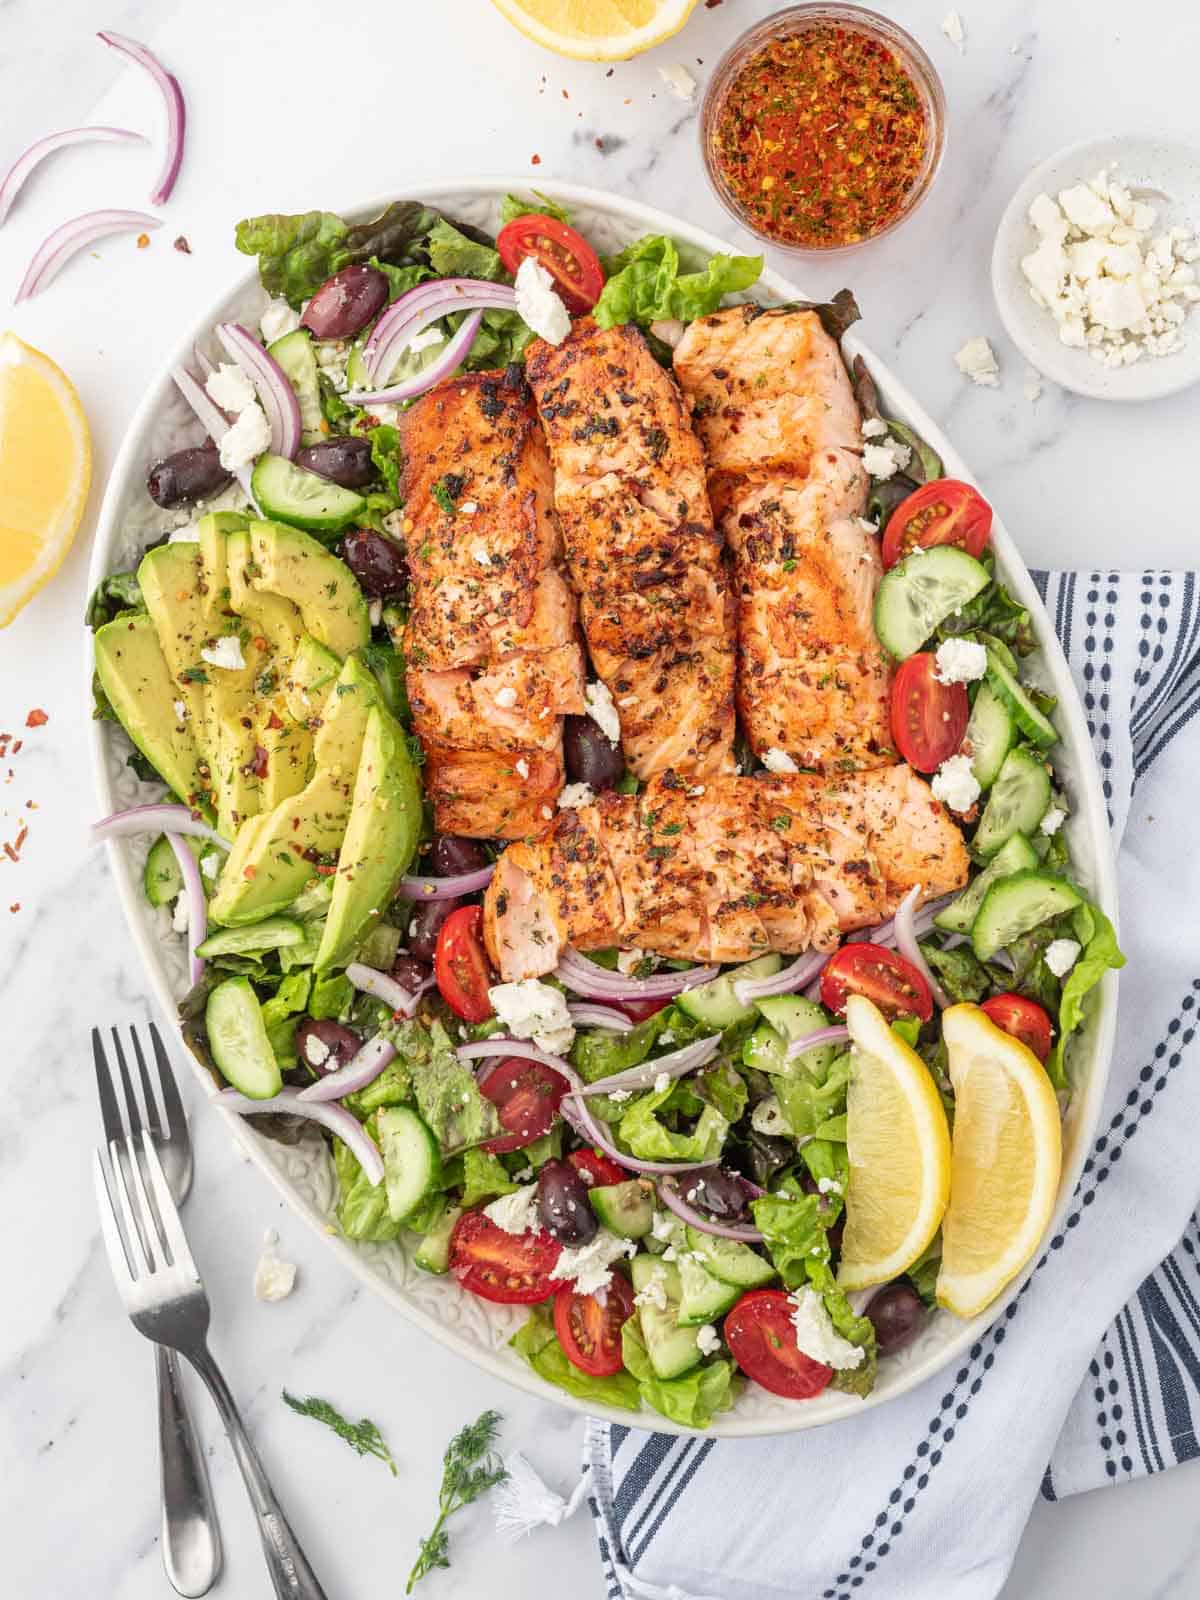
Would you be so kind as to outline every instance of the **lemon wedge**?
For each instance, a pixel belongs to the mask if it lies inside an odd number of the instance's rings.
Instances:
[[[0,338],[0,626],[6,625],[59,567],[72,543],[85,508],[91,477],[91,445],[87,423],[77,393],[67,376],[46,356],[7,331]]]
[[[492,0],[503,15],[531,40],[564,56],[593,61],[626,59],[652,48],[678,31],[687,20],[699,0]]]
[[[962,1003],[943,1012],[942,1024],[955,1100],[951,1196],[943,1227],[943,1258],[936,1289],[938,1303],[965,1319],[979,1314],[1025,1266],[1037,1248],[1052,1215],[1058,1192],[1062,1158],[1061,1120],[1055,1093],[1042,1065],[1029,1048],[994,1025],[978,1007]]]
[[[846,1017],[853,1048],[847,1099],[847,1139],[850,1175],[846,1196],[846,1219],[838,1281],[848,1292],[884,1283],[905,1272],[929,1245],[941,1223],[950,1192],[951,1144],[945,1111],[931,1075],[919,1056],[893,1031],[878,1009],[866,998],[852,994],[847,997]]]

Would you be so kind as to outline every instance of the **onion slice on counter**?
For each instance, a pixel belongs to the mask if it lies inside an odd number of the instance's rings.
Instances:
[[[87,142],[130,143],[145,144],[149,142],[142,134],[123,128],[98,125],[71,128],[47,136],[33,143],[19,155],[0,179],[0,226],[2,226],[12,206],[32,172],[48,156],[60,149]]]
[[[823,1045],[848,1042],[851,1034],[845,1025],[831,1025],[795,1040],[788,1044],[784,1052],[784,1060],[794,1059],[812,1049]]]
[[[453,312],[485,309],[516,310],[515,291],[510,287],[472,278],[452,278],[419,285],[401,295],[380,317],[363,349],[364,367],[373,382],[385,381],[407,343],[432,323]]]
[[[490,881],[495,869],[493,863],[468,873],[445,877],[411,875],[401,878],[397,894],[403,899],[414,902],[433,901],[463,896],[484,889]]]
[[[919,971],[929,986],[934,1000],[939,1009],[946,1009],[951,1002],[929,965],[919,947],[914,915],[916,902],[921,892],[921,885],[913,887],[904,898],[897,910],[894,919],[896,945],[898,952]]]
[[[416,397],[450,376],[467,356],[482,322],[482,311],[475,310],[467,317],[438,357],[420,372],[392,386],[374,391],[363,391],[349,394],[345,397],[348,403],[360,405],[395,403]]]
[[[618,1010],[598,1004],[584,1002],[568,1004],[567,1010],[573,1025],[577,1027],[598,1027],[621,1033],[629,1033],[636,1025],[626,1014]]]
[[[394,1012],[402,1017],[409,1018],[415,1013],[420,997],[433,987],[435,981],[432,975],[421,982],[415,992],[407,990],[389,975],[361,963],[350,963],[345,970],[346,976],[355,988],[376,998],[391,1006]]]
[[[587,1084],[577,1092],[582,1098],[619,1091],[653,1087],[654,1081],[664,1074],[674,1080],[708,1063],[718,1051],[720,1044],[720,1035],[714,1035],[694,1042],[674,1052],[661,1056],[618,1074],[614,1074]]]
[[[676,1184],[669,1176],[660,1180],[657,1186],[659,1196],[665,1206],[681,1219],[698,1230],[715,1236],[747,1243],[763,1242],[764,1236],[761,1231],[749,1225],[717,1223],[689,1204],[679,1192]]]
[[[218,1092],[213,1098],[215,1105],[243,1117],[272,1114],[290,1115],[316,1122],[341,1139],[354,1154],[370,1183],[376,1186],[384,1181],[384,1166],[381,1153],[363,1126],[348,1110],[335,1103],[303,1099],[301,1091],[285,1088],[269,1099],[252,1099],[231,1088]]]
[[[660,973],[646,979],[638,979],[607,970],[568,947],[562,955],[554,975],[569,989],[585,998],[610,1002],[622,1000],[672,998],[679,993],[709,981],[719,973],[719,967],[711,965],[682,971]]]
[[[533,1061],[547,1066],[574,1084],[580,1084],[581,1080],[561,1057],[542,1050],[531,1042],[504,1036],[492,1036],[486,1039],[471,1042],[458,1046],[455,1053],[461,1061],[467,1062],[494,1057],[513,1057]]]
[[[736,981],[733,985],[734,994],[739,1004],[745,1006],[760,998],[794,993],[805,986],[818,974],[828,958],[824,953],[810,953],[802,956],[772,976],[759,979],[744,979]]]
[[[188,914],[187,942],[190,984],[194,987],[204,975],[205,962],[196,955],[196,947],[205,939],[207,932],[207,901],[197,861],[181,835],[169,831],[166,835],[182,874]]]
[[[145,213],[123,210],[99,210],[80,215],[62,224],[43,240],[31,261],[15,297],[15,303],[19,303],[35,295],[48,285],[73,256],[101,238],[118,232],[155,230],[161,226],[161,221]]]
[[[229,419],[214,403],[200,384],[181,365],[171,368],[170,376],[211,439],[218,447],[231,426]],[[250,504],[257,512],[258,508],[252,492],[250,472],[246,466],[236,469],[235,476]]]
[[[150,204],[161,205],[167,201],[175,185],[182,159],[186,128],[186,108],[181,88],[177,80],[148,48],[127,36],[109,31],[100,31],[97,35],[103,43],[129,58],[149,74],[162,94],[167,114],[167,142],[163,165],[150,198]]]
[[[186,806],[168,803],[155,803],[135,807],[115,813],[91,825],[90,834],[93,842],[98,843],[108,840],[151,832],[164,832],[202,838],[228,852],[231,844]]]
[[[236,323],[220,323],[215,331],[224,348],[252,384],[265,413],[271,432],[271,452],[291,460],[299,449],[302,429],[299,403],[292,385],[277,362],[245,328]]]
[[[397,1054],[395,1046],[381,1034],[366,1042],[347,1064],[299,1091],[299,1098],[307,1103],[337,1100],[343,1096],[363,1089],[378,1078]]]

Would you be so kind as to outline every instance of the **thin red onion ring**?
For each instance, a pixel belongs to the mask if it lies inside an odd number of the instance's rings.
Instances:
[[[412,875],[402,877],[397,894],[405,900],[419,902],[455,898],[482,890],[490,881],[496,868],[493,863],[485,867],[463,874],[447,877],[439,877]]]
[[[361,963],[350,963],[345,970],[345,975],[355,988],[380,1000],[392,1007],[394,1013],[406,1018],[411,1017],[415,1012],[420,998],[435,984],[432,975],[423,980],[415,992],[410,992],[389,975]]]
[[[118,232],[154,230],[162,226],[161,220],[144,213],[125,210],[99,210],[80,215],[62,224],[43,240],[33,257],[17,292],[14,303],[19,303],[37,294],[53,280],[61,269],[73,256],[101,238]]]
[[[186,806],[168,803],[155,803],[130,808],[110,815],[91,825],[90,834],[93,842],[98,843],[112,839],[150,832],[165,832],[202,838],[226,851],[230,849],[230,843]]]
[[[0,179],[0,226],[2,226],[12,206],[32,172],[46,157],[62,148],[86,142],[131,143],[145,144],[149,142],[142,134],[123,128],[107,126],[87,126],[68,129],[46,136],[27,147],[14,161]]]
[[[714,1222],[683,1199],[672,1179],[668,1177],[661,1180],[657,1186],[659,1196],[665,1206],[688,1224],[700,1231],[719,1237],[750,1244],[764,1242],[764,1236],[761,1231],[749,1225],[729,1224]]]
[[[945,1010],[951,1002],[929,965],[920,949],[914,924],[914,909],[921,892],[921,886],[916,885],[906,894],[895,914],[894,922],[897,948],[900,954],[920,972],[929,986],[933,998],[939,1009]]]
[[[743,979],[735,981],[733,985],[734,994],[739,1004],[745,1006],[760,998],[793,993],[806,985],[824,964],[827,958],[823,953],[806,953],[772,976],[759,979]]]
[[[229,419],[214,403],[200,384],[181,365],[171,369],[171,377],[176,386],[212,440],[218,447],[231,425]],[[250,473],[248,467],[242,466],[236,470],[235,476],[251,506],[258,510],[252,491]]]
[[[418,285],[403,294],[381,315],[363,349],[364,366],[372,382],[386,378],[405,344],[432,322],[457,311],[480,309],[516,309],[515,291],[510,287],[470,278],[452,278]]]
[[[370,1183],[377,1186],[384,1180],[384,1165],[381,1153],[363,1126],[347,1109],[335,1103],[302,1099],[302,1091],[286,1088],[271,1098],[262,1100],[251,1099],[231,1088],[217,1092],[213,1101],[218,1107],[244,1117],[268,1114],[285,1114],[316,1122],[341,1139],[354,1154]]]
[[[126,36],[109,31],[100,31],[97,36],[108,46],[125,55],[149,74],[161,92],[167,112],[167,140],[164,163],[150,197],[150,203],[162,206],[169,198],[177,178],[182,159],[186,128],[186,108],[181,88],[177,80],[147,47]]]
[[[627,999],[672,998],[679,993],[709,981],[719,973],[719,967],[712,965],[682,971],[661,973],[646,979],[639,979],[608,971],[570,948],[563,950],[555,976],[568,988],[586,998],[612,1002]]]
[[[784,1060],[794,1059],[812,1049],[823,1045],[846,1042],[851,1038],[848,1028],[843,1025],[831,1025],[795,1040],[788,1044],[784,1052]]]
[[[466,358],[482,323],[482,311],[473,311],[464,321],[438,357],[422,370],[397,384],[380,390],[350,393],[345,398],[348,403],[360,405],[395,403],[418,396],[450,376]]]
[[[567,1010],[575,1027],[596,1027],[608,1029],[620,1033],[628,1033],[636,1026],[624,1012],[602,1005],[584,1002],[568,1004]]]
[[[253,386],[270,424],[272,452],[291,460],[299,449],[302,429],[299,402],[291,383],[277,362],[244,327],[236,323],[220,323],[215,331],[222,345]]]
[[[654,1059],[636,1067],[586,1084],[579,1092],[580,1097],[608,1094],[615,1090],[651,1087],[659,1076],[665,1074],[672,1079],[680,1077],[706,1064],[716,1053],[720,1045],[720,1035],[714,1035],[694,1042],[674,1052]]]
[[[365,1088],[379,1077],[396,1055],[396,1047],[381,1034],[367,1041],[347,1064],[299,1091],[299,1098],[307,1103],[337,1100],[343,1096]]]
[[[530,1042],[505,1036],[492,1036],[486,1039],[466,1043],[457,1047],[455,1052],[459,1059],[465,1062],[498,1056],[520,1058],[546,1065],[570,1081],[579,1082],[578,1077],[562,1058],[542,1050]]]
[[[207,901],[196,858],[179,833],[169,831],[166,836],[175,856],[183,878],[188,914],[187,943],[190,981],[193,988],[204,974],[205,963],[196,953],[196,947],[205,939],[207,932]]]

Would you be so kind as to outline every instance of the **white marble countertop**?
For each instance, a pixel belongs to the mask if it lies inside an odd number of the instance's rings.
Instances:
[[[551,58],[525,42],[482,0],[336,6],[305,0],[112,1],[12,0],[0,7],[0,102],[5,106],[2,162],[40,132],[89,120],[157,127],[154,92],[90,37],[98,25],[124,30],[161,48],[188,92],[192,131],[181,182],[149,251],[115,240],[71,266],[47,294],[9,314],[10,327],[62,363],[81,390],[97,448],[94,507],[129,414],[163,349],[243,263],[232,251],[232,221],[254,211],[331,207],[440,176],[506,172],[552,189],[556,177],[605,186],[689,216],[745,247],[708,192],[696,148],[695,112],[664,88],[655,67],[682,60],[703,80],[725,44],[772,5],[760,0],[701,6],[682,37],[615,71]],[[86,851],[83,828],[95,805],[84,751],[80,632],[90,521],[60,576],[0,638],[0,728],[25,734],[24,749],[0,769],[0,837],[11,837],[18,811],[31,826],[20,864],[0,863],[0,1012],[6,1023],[0,1131],[0,1536],[7,1594],[15,1600],[147,1600],[169,1593],[159,1562],[151,1355],[120,1315],[98,1239],[86,1156],[97,1130],[86,1030],[147,1013],[145,990],[102,855]],[[951,432],[1034,564],[1193,564],[1199,390],[1134,412],[1047,391],[1034,405],[1022,396],[1023,362],[1001,333],[987,282],[991,236],[1005,201],[1028,166],[1061,144],[1114,126],[1190,134],[1200,17],[1172,0],[1076,7],[1047,0],[965,0],[966,52],[960,56],[940,33],[943,0],[881,0],[881,7],[918,32],[943,74],[951,111],[948,159],[930,202],[900,234],[851,262],[794,271],[815,292],[853,282],[869,339]],[[439,1453],[455,1428],[490,1403],[506,1412],[506,1432],[563,1488],[574,1478],[578,1425],[573,1415],[496,1386],[367,1297],[231,1149],[213,1117],[201,1115],[189,1230],[214,1301],[214,1343],[330,1597],[396,1594],[433,1509]],[[1200,1593],[1199,1466],[1035,1512],[1005,1595],[1007,1600],[1178,1597]],[[602,1594],[590,1529],[582,1519],[507,1551],[487,1535],[487,1515],[468,1511],[454,1535],[454,1568],[430,1581],[429,1596]],[[64,155],[38,173],[0,237],[0,284],[11,293],[40,237],[63,218],[98,205],[143,207],[154,157],[102,147]],[[254,1531],[215,1418],[199,1404],[229,1553],[223,1594],[249,1598],[267,1592]],[[280,1404],[283,1384],[380,1421],[401,1464],[398,1482]],[[301,1271],[295,1296],[276,1307],[256,1304],[249,1288],[263,1231],[274,1224]],[[976,332],[993,338],[1005,377],[999,392],[973,388],[953,368],[953,350]],[[26,712],[40,705],[47,726],[25,733]],[[183,232],[193,253],[170,249]]]

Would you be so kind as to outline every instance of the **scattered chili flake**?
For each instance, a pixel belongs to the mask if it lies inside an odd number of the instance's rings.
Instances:
[[[261,651],[265,651],[268,646],[268,642],[264,636],[254,636],[251,642],[255,649]]]
[[[568,92],[565,88],[560,91],[564,100],[569,100],[570,97]]]
[[[247,865],[243,870],[243,876],[248,880],[253,880],[257,874],[257,868],[253,865]]]
[[[277,731],[283,727],[282,721],[276,713],[272,710],[267,724],[268,728],[273,731]]]
[[[541,164],[541,155],[536,153],[530,157],[531,164],[535,166]]]
[[[144,249],[148,247],[150,243],[150,239],[148,234],[143,232],[137,236],[136,244],[138,249]]]
[[[35,708],[28,713],[26,720],[26,726],[32,728],[45,725],[49,719],[47,713],[43,710]]]
[[[714,9],[722,3],[722,0],[705,0],[705,5],[706,9]]]
[[[173,241],[173,248],[181,253],[188,254],[192,254],[189,242],[185,236],[181,235]]]
[[[5,841],[3,845],[3,849],[7,857],[15,863],[19,860],[18,854],[11,843]]]
[[[12,914],[20,913],[21,905],[18,901],[10,905],[9,909]]]

